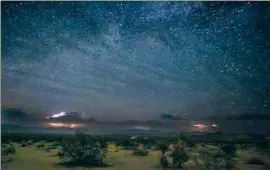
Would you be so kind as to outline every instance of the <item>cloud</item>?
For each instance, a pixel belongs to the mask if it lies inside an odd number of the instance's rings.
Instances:
[[[49,117],[45,117],[46,121],[51,122],[68,123],[86,123],[84,124],[96,122],[96,119],[91,117],[86,117],[88,118],[83,117],[83,114],[79,112],[62,112],[55,114]]]
[[[118,131],[131,129],[136,130],[148,131],[149,130],[153,131],[170,132],[180,132],[197,131],[203,129],[193,126],[197,124],[207,125],[207,127],[202,130],[208,132],[216,131],[227,132],[238,132],[261,133],[270,133],[269,128],[270,130],[269,124],[270,116],[267,114],[244,113],[237,115],[226,115],[205,117],[200,119],[194,117],[184,121],[178,122],[180,121],[170,121],[173,120],[184,120],[179,117],[174,116],[169,114],[165,114],[161,115],[162,120],[144,120],[146,121],[138,120],[113,120],[115,121],[109,120],[106,121],[97,119],[93,117],[85,117],[85,115],[79,112],[65,112],[53,114],[48,117],[45,113],[46,112],[30,111],[28,109],[10,108],[4,108],[1,115],[2,123],[7,124],[14,124],[23,126],[42,127],[67,127],[71,128],[82,127],[86,128],[89,131],[108,131],[113,130]],[[216,127],[212,127],[213,123],[217,125]]]
[[[16,108],[5,108],[1,110],[1,123],[19,124],[38,124],[42,122],[42,119],[44,115],[40,113],[37,113],[37,111],[34,115],[32,112],[28,112],[22,109]]]
[[[186,120],[180,117],[175,116],[170,114],[163,114],[160,116],[162,119],[171,120]]]
[[[251,113],[245,112],[247,113],[240,113],[233,115],[231,115],[209,116],[198,120],[198,122],[206,122],[209,124],[215,124],[218,126],[215,129],[222,132],[228,132],[233,133],[237,132],[244,133],[261,133],[265,134],[265,133],[269,134],[270,132],[270,127],[269,123],[270,119],[270,115],[265,113]]]
[[[116,122],[110,121],[103,122],[101,121],[98,123],[103,124],[110,124],[114,125],[131,126],[142,126],[154,128],[166,126],[166,125],[168,125],[163,122],[158,121],[154,120],[148,120],[144,121],[138,120],[128,120],[124,121],[120,121]]]
[[[141,130],[150,130],[151,128],[152,127],[142,126],[134,126],[134,129]]]
[[[114,121],[108,121],[98,120],[93,117],[85,117],[83,113],[77,112],[61,112],[53,114],[48,116],[44,113],[36,113],[25,111],[28,109],[8,108],[6,109],[2,109],[2,123],[7,124],[15,124],[25,126],[37,126],[54,127],[58,127],[62,126],[69,127],[73,125],[81,125],[87,127],[91,127],[91,129],[106,129],[106,128],[110,129],[119,128],[119,129],[123,128],[148,129],[164,127],[169,126],[163,122],[154,120],[148,120],[144,121],[138,120]]]

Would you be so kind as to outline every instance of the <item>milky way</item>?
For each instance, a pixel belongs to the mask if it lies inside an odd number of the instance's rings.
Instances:
[[[241,2],[237,3],[225,2],[176,2],[172,3],[162,2],[26,2],[2,2],[2,106],[7,107],[33,108],[45,111],[49,114],[62,111],[76,111],[101,119],[136,119],[143,120],[155,117],[163,113],[169,113],[181,116],[198,116],[234,114],[246,112],[259,113],[269,113],[270,107],[268,90],[270,81],[269,71],[270,63],[270,47],[269,43],[270,31],[270,3]]]

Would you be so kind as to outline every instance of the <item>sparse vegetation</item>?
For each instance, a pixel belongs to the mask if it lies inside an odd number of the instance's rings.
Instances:
[[[4,169],[18,169],[17,166],[22,166],[22,169],[34,169],[35,164],[41,169],[52,170],[64,168],[59,166],[63,166],[71,165],[80,170],[79,166],[84,166],[84,169],[97,167],[101,170],[112,170],[108,167],[100,168],[100,166],[111,165],[113,169],[124,170],[128,169],[153,170],[158,166],[164,168],[168,168],[172,170],[176,169],[197,170],[230,170],[237,166],[238,170],[245,166],[254,166],[267,167],[268,165],[266,160],[267,154],[266,150],[268,145],[263,141],[266,137],[256,138],[249,141],[232,141],[229,137],[227,141],[221,134],[217,134],[202,136],[185,136],[181,135],[176,138],[165,137],[129,136],[93,136],[77,132],[75,135],[33,134],[2,134],[2,161]],[[262,141],[261,148],[257,145]],[[51,168],[44,168],[49,165]],[[258,156],[264,154],[264,157]],[[27,163],[20,163],[29,161]]]

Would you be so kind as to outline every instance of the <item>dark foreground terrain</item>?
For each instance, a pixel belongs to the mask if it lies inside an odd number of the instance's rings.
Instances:
[[[1,168],[5,170],[26,170],[33,169],[46,170],[73,169],[80,170],[84,169],[113,170],[146,170],[169,169],[204,170],[236,169],[249,170],[259,170],[270,169],[270,137],[260,135],[238,134],[224,134],[220,133],[191,136],[192,135],[180,135],[172,137],[138,136],[120,135],[94,136],[76,132],[74,135],[15,133],[2,133],[1,144]]]

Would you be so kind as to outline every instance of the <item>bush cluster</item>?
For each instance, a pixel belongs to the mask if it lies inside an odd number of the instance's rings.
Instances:
[[[73,139],[65,141],[62,144],[62,149],[58,154],[58,155],[64,162],[75,165],[86,166],[102,166],[104,165],[104,161],[103,161],[106,155],[106,149],[102,149],[99,143],[92,140],[91,140],[90,136],[79,132],[76,132],[75,136]]]
[[[15,151],[15,147],[11,144],[9,143],[5,143],[7,144],[2,144],[1,147],[1,155],[4,155],[13,154],[17,151]]]

